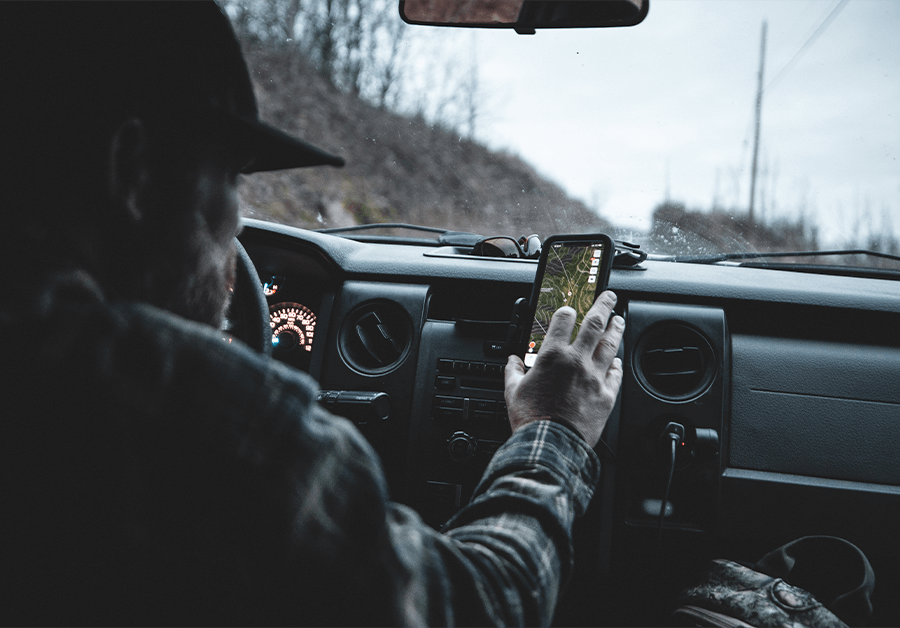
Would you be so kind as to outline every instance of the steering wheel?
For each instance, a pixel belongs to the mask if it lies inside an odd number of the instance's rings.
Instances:
[[[272,352],[272,335],[269,319],[268,305],[256,270],[251,259],[239,240],[235,237],[235,244],[237,251],[236,273],[233,299],[229,307],[228,317],[231,322],[231,329],[234,335],[253,349],[267,356]]]

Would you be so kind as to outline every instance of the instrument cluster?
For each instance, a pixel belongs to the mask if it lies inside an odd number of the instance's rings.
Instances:
[[[317,316],[316,312],[321,304],[321,295],[311,294],[304,290],[298,279],[293,281],[290,277],[272,275],[261,283],[269,305],[269,321],[272,332],[273,357],[305,371],[309,370],[316,333]]]

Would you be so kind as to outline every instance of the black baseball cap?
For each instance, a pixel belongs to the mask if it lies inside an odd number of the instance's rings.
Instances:
[[[230,22],[219,6],[212,2],[196,2],[199,22],[208,22],[208,40],[204,40],[211,50],[221,47],[224,83],[228,90],[235,90],[233,102],[226,98],[223,102],[216,92],[216,86],[210,85],[214,107],[223,117],[226,126],[241,138],[253,155],[252,161],[244,169],[244,173],[321,165],[343,166],[345,160],[288,134],[277,128],[260,120],[248,69]],[[209,59],[209,63],[215,63],[215,59]]]
[[[21,122],[35,126],[34,138],[60,133],[82,133],[98,120],[114,120],[123,116],[143,114],[182,121],[212,123],[246,159],[245,173],[322,165],[344,166],[344,160],[260,120],[248,68],[229,18],[214,1],[198,0],[184,2],[0,2],[0,51],[7,61],[0,60],[7,92],[3,109],[16,111],[20,118],[17,133],[22,132]]]

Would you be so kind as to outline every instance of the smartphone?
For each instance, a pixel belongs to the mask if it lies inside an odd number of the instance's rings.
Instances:
[[[524,340],[520,354],[527,368],[533,365],[542,344],[553,313],[562,306],[572,306],[577,314],[572,340],[576,336],[585,315],[598,295],[606,289],[614,253],[614,246],[610,236],[603,234],[552,236],[544,242],[529,303],[529,316],[524,320],[531,321],[530,332],[523,330]]]

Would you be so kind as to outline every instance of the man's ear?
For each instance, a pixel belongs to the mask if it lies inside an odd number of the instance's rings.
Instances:
[[[138,118],[129,118],[118,125],[110,139],[108,157],[108,192],[113,211],[123,213],[128,220],[135,223],[140,222],[144,217],[143,199],[145,195],[145,190],[149,177],[148,151],[145,124]]]

